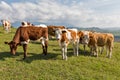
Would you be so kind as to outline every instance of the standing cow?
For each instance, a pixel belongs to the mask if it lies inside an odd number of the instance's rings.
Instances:
[[[83,39],[83,42],[87,42],[89,47],[90,47],[91,53],[97,56],[98,58],[98,47],[102,47],[102,50],[105,46],[106,47],[107,53],[107,55],[106,56],[110,58],[111,58],[112,54],[113,45],[114,39],[114,35],[110,33],[99,33],[95,32],[93,33],[89,33],[88,37],[89,36],[90,37],[85,39],[85,37],[83,37],[82,41]],[[102,54],[103,49],[101,52]],[[85,41],[85,40],[86,40],[87,41]]]
[[[1,20],[3,28],[3,29],[7,31],[7,33],[10,32],[11,24],[9,21],[5,20]]]
[[[66,60],[67,60],[67,48],[70,42],[72,43],[73,47],[73,51],[74,55],[78,56],[78,51],[79,39],[77,35],[77,29],[57,29],[55,30],[56,38],[59,42],[59,44],[61,48],[62,54],[62,58]]]
[[[17,47],[17,46],[21,44],[23,46],[24,54],[24,58],[22,59],[25,59],[27,55],[27,46],[29,42],[29,40],[36,40],[40,39],[42,46],[43,52],[46,56],[47,52],[48,42],[48,29],[46,25],[46,27],[44,26],[45,27],[40,26],[42,27],[29,26],[27,27],[20,27],[18,28],[12,41],[10,42],[5,42],[6,45],[7,43],[10,47],[11,53],[15,55]]]

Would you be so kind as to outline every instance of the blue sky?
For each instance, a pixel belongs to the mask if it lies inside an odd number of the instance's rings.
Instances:
[[[32,23],[36,22],[40,23],[44,23],[47,25],[63,25],[67,26],[84,27],[98,27],[102,28],[109,27],[120,27],[120,0],[0,0],[0,20],[3,19],[9,20],[12,24],[23,21],[28,21]]]

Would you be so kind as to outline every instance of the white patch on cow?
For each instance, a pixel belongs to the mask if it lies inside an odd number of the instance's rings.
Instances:
[[[56,39],[61,39],[62,30],[60,29],[56,29],[55,32]]]
[[[26,40],[28,41],[22,41],[21,44],[28,44],[30,40]]]
[[[27,27],[28,25],[26,21],[21,22],[25,24],[23,25],[21,26],[23,27]]]
[[[43,37],[41,37],[40,40],[42,45],[45,46],[45,42],[47,39]]]
[[[67,31],[67,34],[66,35],[69,40],[71,40],[72,39],[71,32]]]
[[[88,35],[90,33],[88,31],[84,31],[84,35]]]
[[[47,25],[43,24],[39,24],[41,25],[35,25],[36,27],[40,27],[47,28]]]
[[[78,30],[76,29],[67,29],[70,30],[75,31],[77,34]]]
[[[82,44],[88,44],[89,42],[89,31],[82,31],[83,33],[83,37]]]

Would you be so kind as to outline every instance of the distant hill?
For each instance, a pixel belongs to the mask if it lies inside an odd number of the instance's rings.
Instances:
[[[86,30],[99,32],[110,32],[107,30],[96,27],[85,28],[73,27],[67,27],[70,28],[75,28],[79,30]]]

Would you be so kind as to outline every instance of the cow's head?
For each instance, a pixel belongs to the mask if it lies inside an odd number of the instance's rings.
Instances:
[[[55,29],[55,35],[57,40],[60,40],[61,38],[62,30],[60,29]]]
[[[9,45],[10,47],[10,51],[14,56],[16,53],[16,51],[18,44],[12,41],[10,42],[4,42],[4,43]]]
[[[90,40],[89,35],[89,31],[83,31],[83,33],[81,37],[81,43],[84,44],[88,44],[89,42],[89,38]]]

